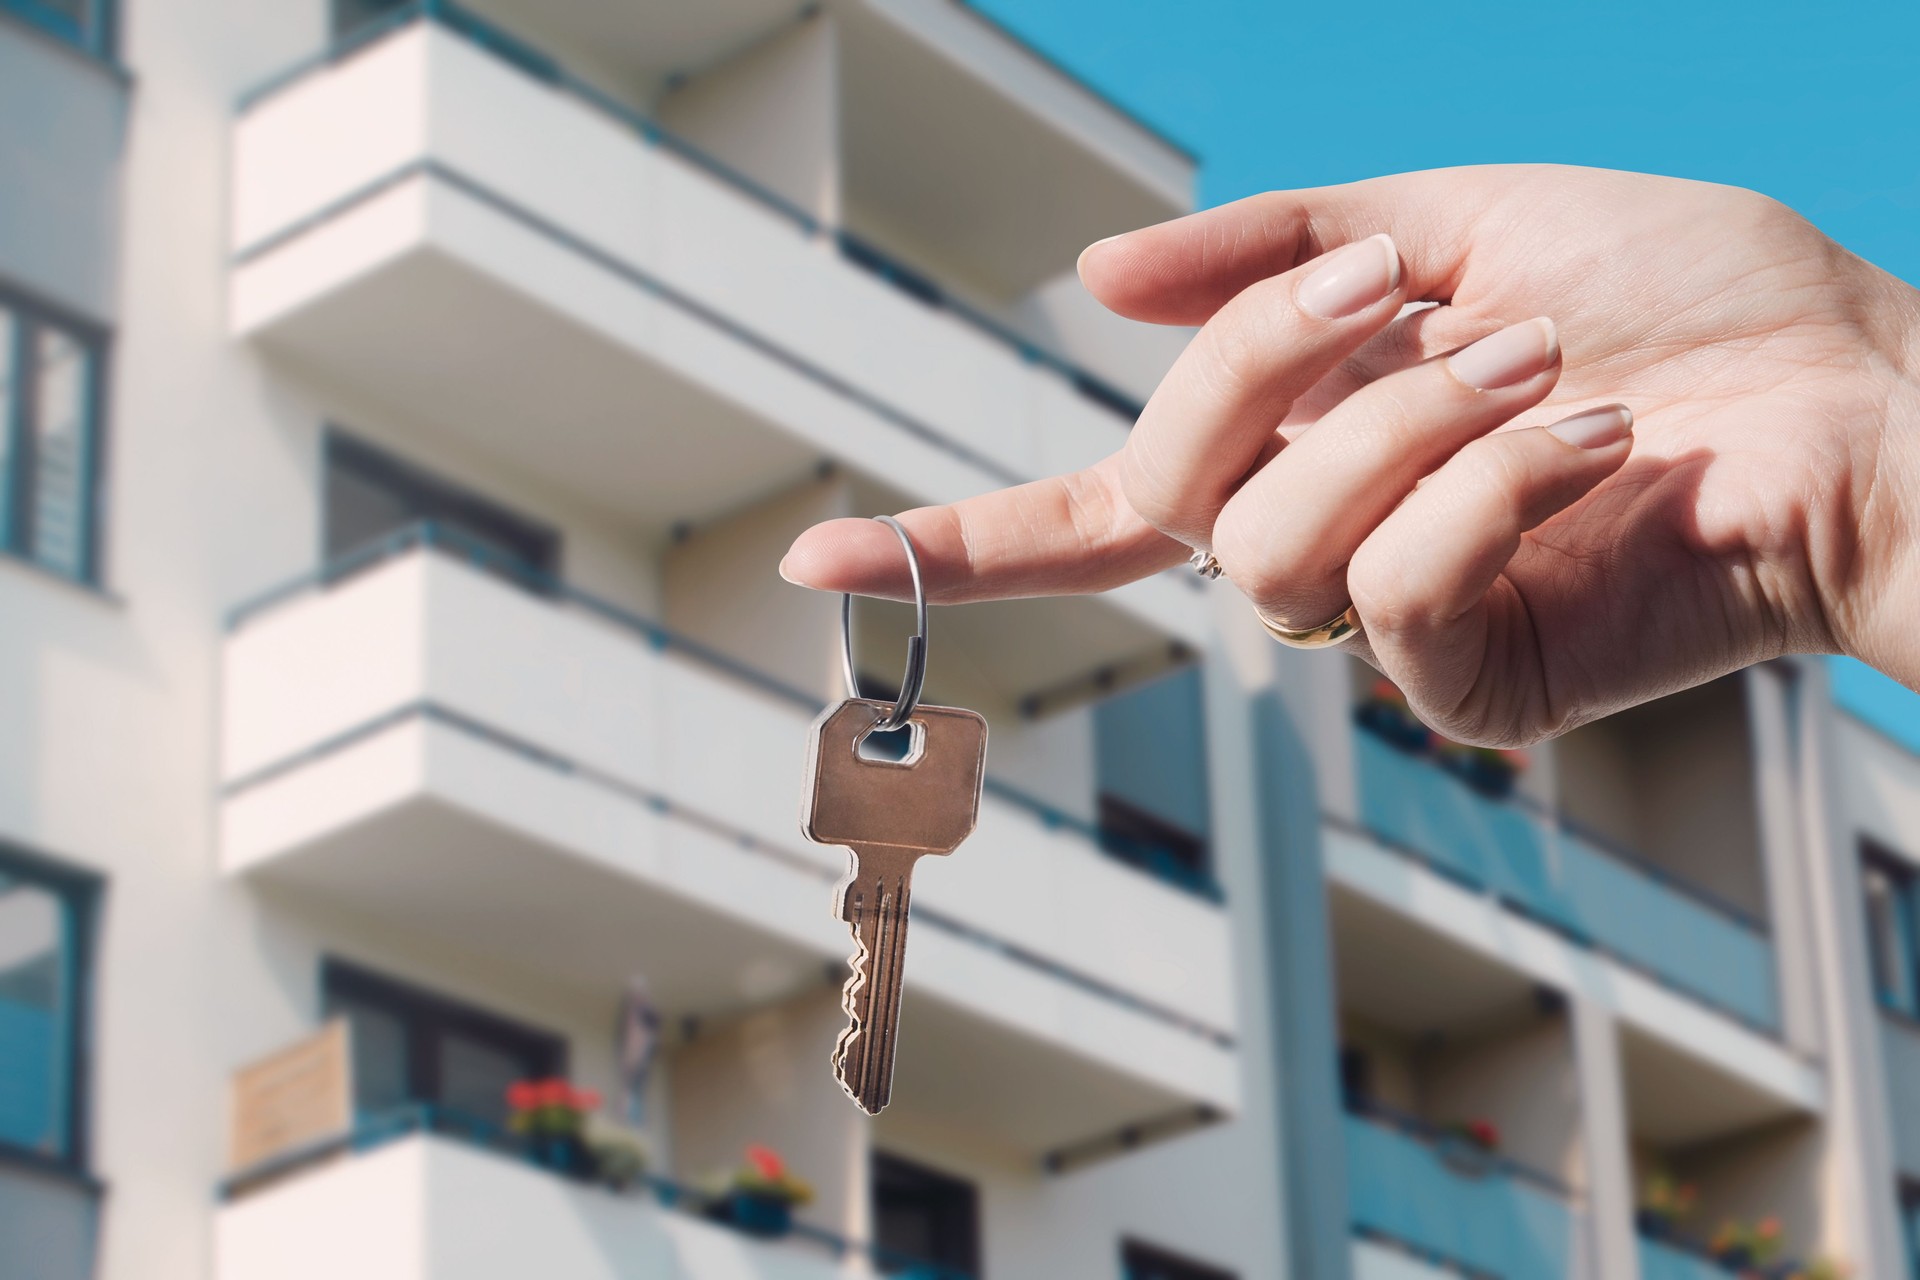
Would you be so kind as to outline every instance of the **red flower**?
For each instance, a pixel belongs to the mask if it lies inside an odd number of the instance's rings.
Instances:
[[[584,1112],[597,1110],[601,1103],[601,1096],[597,1091],[590,1089],[581,1089],[574,1092],[572,1101],[572,1105],[577,1109]]]
[[[568,1107],[572,1105],[572,1088],[564,1079],[553,1078],[538,1082],[535,1086],[535,1106]]]
[[[530,1110],[539,1105],[539,1087],[534,1081],[516,1081],[507,1088],[506,1099],[510,1108],[517,1111]]]
[[[753,1144],[746,1147],[746,1158],[760,1176],[770,1182],[777,1182],[784,1178],[786,1172],[783,1160],[779,1154],[770,1148],[762,1145]]]

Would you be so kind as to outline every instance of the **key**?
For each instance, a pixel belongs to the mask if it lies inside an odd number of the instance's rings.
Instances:
[[[851,926],[856,947],[842,1001],[850,1022],[836,1043],[831,1063],[842,1087],[865,1112],[877,1115],[889,1102],[898,1022],[912,875],[919,857],[952,853],[975,828],[982,786],[987,729],[983,716],[960,708],[919,705],[910,718],[917,741],[904,761],[867,760],[858,755],[859,743],[893,711],[890,703],[851,697],[824,712],[812,725],[802,820],[803,832],[815,842],[845,846],[850,852],[848,873],[836,887],[835,913]]]

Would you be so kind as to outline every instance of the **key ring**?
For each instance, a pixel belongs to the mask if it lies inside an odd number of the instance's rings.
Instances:
[[[873,732],[893,732],[906,725],[920,701],[926,674],[927,656],[928,605],[916,551],[906,529],[894,517],[882,515],[871,518],[890,527],[899,538],[905,550],[913,586],[917,619],[917,634],[909,638],[907,662],[898,698],[888,716],[874,726]],[[841,620],[844,677],[850,697],[862,698],[856,672],[852,631],[852,593],[844,593]]]

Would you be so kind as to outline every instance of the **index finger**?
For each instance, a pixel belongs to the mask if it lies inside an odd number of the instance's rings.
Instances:
[[[1083,283],[1107,308],[1132,319],[1170,325],[1200,325],[1251,284],[1289,270],[1342,245],[1385,231],[1398,245],[1407,275],[1407,296],[1414,300],[1451,298],[1465,270],[1473,229],[1498,192],[1510,186],[1524,166],[1488,166],[1396,175],[1329,187],[1264,193],[1101,241],[1084,250],[1078,267]]]
[[[1190,548],[1160,533],[1135,513],[1120,490],[1117,454],[1085,470],[975,496],[944,506],[918,508],[897,516],[914,541],[930,602],[943,604],[1018,597],[1102,592],[1168,568],[1187,558]],[[803,531],[783,559],[779,570],[786,580],[815,589],[908,600],[913,596],[907,565],[895,534],[871,519],[835,519]]]

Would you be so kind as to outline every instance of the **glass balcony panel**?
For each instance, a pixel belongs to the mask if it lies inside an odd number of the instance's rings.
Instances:
[[[1359,1116],[1345,1121],[1350,1207],[1355,1230],[1383,1237],[1472,1272],[1514,1280],[1559,1280],[1570,1272],[1573,1225],[1567,1205],[1547,1192],[1527,1185],[1496,1165],[1478,1176],[1451,1168],[1435,1148],[1385,1123]]]
[[[1639,1263],[1641,1280],[1725,1280],[1732,1273],[1710,1260],[1660,1242],[1643,1238],[1639,1242]]]
[[[1595,946],[1749,1024],[1768,1030],[1777,1026],[1777,1003],[1770,945],[1765,935],[1576,834],[1556,827],[1514,803],[1483,796],[1433,762],[1397,749],[1367,731],[1355,735],[1362,822],[1377,835],[1416,854],[1442,873],[1496,895],[1513,908]]]

